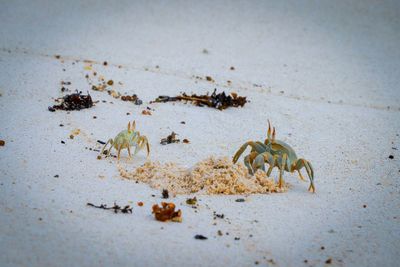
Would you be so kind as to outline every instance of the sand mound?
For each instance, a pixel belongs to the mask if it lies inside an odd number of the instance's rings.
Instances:
[[[179,194],[188,194],[198,192],[208,194],[243,194],[260,193],[283,192],[288,188],[279,188],[273,179],[266,176],[265,172],[259,171],[253,176],[249,175],[246,167],[242,164],[233,164],[231,160],[226,157],[220,158],[210,157],[198,163],[192,168],[188,169],[181,167],[174,163],[161,164],[158,162],[153,162],[149,161],[130,172],[119,166],[118,167],[121,176],[125,178],[149,184],[152,188],[165,189],[172,193]]]

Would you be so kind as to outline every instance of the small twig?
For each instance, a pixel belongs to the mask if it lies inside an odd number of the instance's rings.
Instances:
[[[127,205],[122,208],[114,202],[114,206],[112,207],[107,207],[107,205],[106,204],[102,204],[98,206],[91,203],[87,203],[87,205],[92,207],[107,210],[114,210],[114,213],[119,213],[117,212],[126,213],[132,213],[132,207],[129,206],[131,205]]]

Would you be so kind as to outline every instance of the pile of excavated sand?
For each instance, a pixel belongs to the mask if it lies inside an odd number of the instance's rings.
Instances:
[[[253,176],[249,175],[246,167],[242,164],[233,164],[231,159],[226,157],[220,158],[211,157],[197,163],[193,168],[188,169],[181,167],[174,163],[167,163],[163,164],[149,161],[132,171],[128,171],[119,165],[118,168],[121,176],[125,178],[149,184],[152,188],[161,189],[166,189],[170,192],[176,194],[188,194],[198,192],[208,194],[244,194],[261,193],[284,192],[287,188],[279,188],[273,179],[267,176],[265,172],[259,171]]]

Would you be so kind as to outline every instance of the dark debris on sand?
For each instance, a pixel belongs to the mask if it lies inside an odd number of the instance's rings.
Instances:
[[[93,106],[93,102],[91,97],[89,93],[87,95],[83,95],[82,92],[75,91],[77,92],[75,93],[63,96],[65,97],[56,99],[57,102],[61,102],[61,103],[57,105],[49,106],[48,109],[49,111],[53,112],[57,110],[64,110],[68,111],[75,110],[79,110],[89,108]]]
[[[173,132],[165,138],[163,138],[160,140],[160,144],[164,145],[174,143],[179,143],[180,141],[180,139],[177,139],[176,136],[177,134],[174,132]]]
[[[107,210],[113,210],[115,214],[116,213],[120,213],[118,212],[125,213],[132,213],[132,207],[129,205],[127,205],[123,207],[119,206],[115,202],[113,207],[107,207],[107,205],[106,204],[102,204],[98,206],[91,203],[87,203],[87,206],[90,206],[96,208]]]
[[[216,94],[216,88],[210,96],[209,94],[203,95],[199,95],[193,94],[190,96],[185,93],[174,97],[166,96],[160,96],[150,103],[158,102],[161,103],[179,101],[188,101],[197,106],[201,106],[201,107],[205,106],[218,109],[223,110],[229,107],[243,107],[247,102],[246,97],[238,96],[235,92],[228,95],[224,92]]]

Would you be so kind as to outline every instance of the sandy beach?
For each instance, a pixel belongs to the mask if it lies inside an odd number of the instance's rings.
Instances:
[[[0,266],[321,266],[397,266],[400,259],[400,87],[400,3],[395,1],[243,1],[192,1],[150,2],[128,1],[0,1],[0,138],[4,143],[0,150]],[[163,199],[161,191],[143,183],[121,178],[116,157],[96,159],[102,146],[99,142],[113,138],[133,120],[141,134],[148,138],[151,153],[148,160],[164,163],[173,162],[187,169],[210,156],[231,158],[241,145],[249,140],[263,141],[266,137],[269,119],[276,128],[276,138],[290,144],[299,156],[313,163],[316,193],[307,192],[309,182],[302,182],[295,173],[285,172],[284,179],[291,185],[285,193],[232,195],[180,194]],[[199,94],[212,93],[216,87],[218,92],[235,93],[250,100],[242,107],[232,107],[222,111],[181,102],[149,103],[160,95]],[[91,95],[95,106],[80,111],[48,110],[56,99],[76,91]],[[182,212],[182,222],[161,222],[154,219],[151,206],[164,201],[173,202]],[[140,106],[91,88],[103,80],[114,82],[106,88],[127,95],[136,94],[143,102]],[[120,165],[131,171],[145,163],[147,154],[142,150],[130,161],[127,150],[121,151]],[[88,207],[86,203],[114,205],[132,206],[132,215]],[[188,139],[189,143],[159,144],[172,132],[177,133],[180,140]],[[195,209],[185,201],[195,196],[198,201]],[[196,234],[204,236],[205,240],[195,239]],[[271,176],[277,179],[278,173],[275,169]]]

